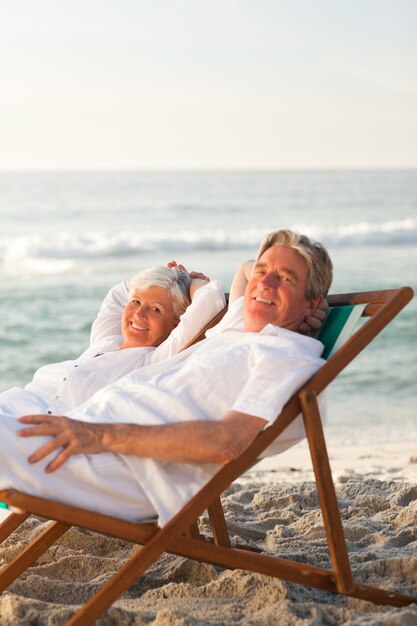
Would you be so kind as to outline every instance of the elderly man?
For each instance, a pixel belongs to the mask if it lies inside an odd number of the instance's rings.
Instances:
[[[290,396],[321,366],[322,343],[296,332],[305,317],[312,314],[319,305],[331,282],[332,267],[328,254],[321,245],[290,231],[276,231],[264,242],[245,291],[243,305],[243,329],[240,328],[241,299],[236,300],[222,326],[201,343],[166,361],[134,372],[95,394],[87,403],[62,417],[43,415],[21,417],[18,421],[4,419],[0,450],[0,488],[14,487],[102,512],[132,519],[157,513],[160,525],[164,525],[210,478],[217,469],[237,456],[259,432],[273,422]],[[270,453],[281,452],[304,437],[302,422],[298,419],[274,442]]]

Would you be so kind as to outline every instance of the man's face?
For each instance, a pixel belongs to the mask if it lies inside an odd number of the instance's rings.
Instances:
[[[153,286],[145,290],[135,289],[122,313],[122,327],[123,341],[122,348],[158,346],[167,338],[173,329],[178,323],[178,319],[175,318],[172,301],[166,289],[157,286]]]
[[[320,302],[321,297],[309,302],[305,297],[308,272],[307,264],[301,255],[291,247],[273,246],[265,251],[255,266],[245,292],[244,309],[244,327],[246,331],[259,332],[265,326],[270,323],[290,330],[297,331],[305,317],[313,312]]]

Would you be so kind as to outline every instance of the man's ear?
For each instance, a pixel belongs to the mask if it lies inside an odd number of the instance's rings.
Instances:
[[[319,308],[324,299],[324,295],[321,295],[316,298],[312,300],[309,301],[307,310],[306,311],[305,317],[314,316],[315,311]]]

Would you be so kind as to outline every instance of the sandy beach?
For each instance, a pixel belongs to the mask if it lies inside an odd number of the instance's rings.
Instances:
[[[417,604],[402,608],[383,607],[239,570],[227,571],[165,554],[97,623],[101,626],[150,625],[165,626],[249,624],[253,626],[303,626],[314,624],[381,626],[412,626],[417,623]],[[417,595],[417,445],[407,444],[330,449],[329,453],[354,575],[360,582]],[[260,546],[265,552],[321,566],[330,565],[307,447],[301,444],[285,454],[264,461],[228,490],[224,502],[231,537],[242,543]],[[77,605],[82,603],[107,580],[137,548],[128,543],[73,528],[0,597],[0,625],[5,626],[60,626],[70,617]],[[9,561],[46,522],[37,518],[31,518],[0,547],[0,564]],[[207,530],[207,521],[204,517],[202,527]]]

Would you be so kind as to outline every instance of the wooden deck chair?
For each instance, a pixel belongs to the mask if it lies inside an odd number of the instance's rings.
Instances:
[[[31,513],[55,520],[38,538],[0,572],[0,590],[4,589],[29,566],[72,525],[78,526],[141,544],[143,548],[134,556],[67,622],[67,626],[85,626],[93,623],[165,551],[230,569],[243,569],[380,604],[403,606],[417,601],[415,597],[358,583],[353,580],[316,397],[374,338],[414,296],[410,287],[393,290],[335,295],[328,298],[331,308],[340,311],[339,307],[364,305],[362,316],[369,318],[346,342],[333,353],[315,375],[290,399],[272,426],[261,432],[239,457],[225,466],[161,529],[154,523],[137,523],[124,521],[25,494],[12,490],[0,492],[0,500],[22,511],[15,516],[26,516]],[[237,477],[246,471],[277,436],[302,412],[314,470],[332,566],[328,569],[266,555],[244,547],[231,547],[219,497]],[[198,532],[197,519],[208,508],[214,539],[204,537]],[[0,539],[19,521],[12,516],[0,528]]]

